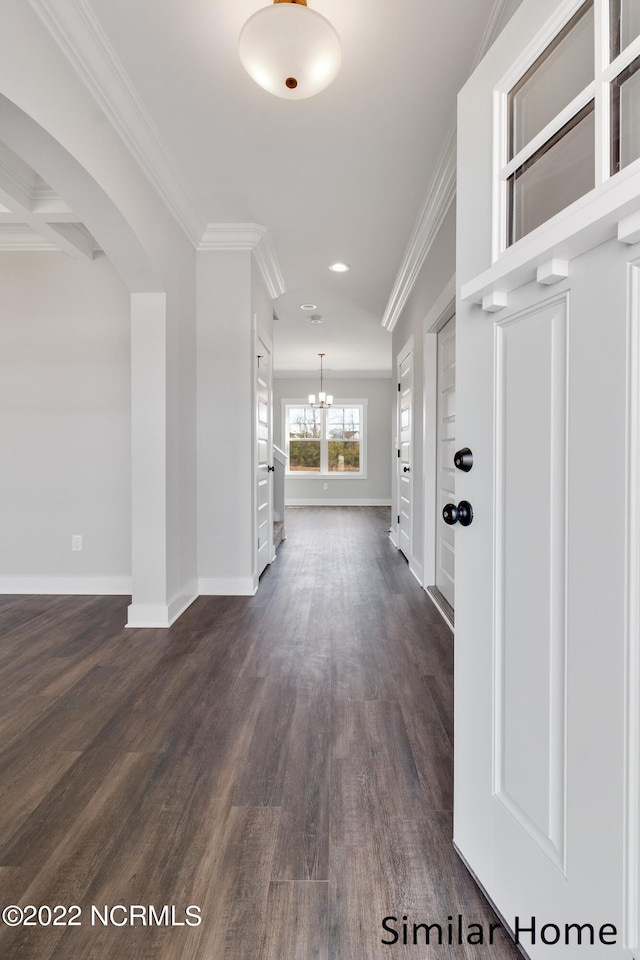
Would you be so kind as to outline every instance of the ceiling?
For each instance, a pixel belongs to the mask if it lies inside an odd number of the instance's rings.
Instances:
[[[391,338],[381,323],[417,218],[454,130],[456,95],[491,38],[515,10],[521,0],[385,0],[309,0],[309,5],[332,21],[342,40],[344,64],[332,85],[313,99],[292,101],[275,98],[258,87],[243,70],[237,54],[237,39],[245,20],[268,0],[76,0],[76,7],[92,20],[120,73],[134,93],[185,192],[204,224],[260,224],[268,229],[287,290],[275,304],[274,364],[277,371],[316,371],[318,351],[324,351],[328,371],[391,371]],[[300,304],[314,303],[323,322],[312,324]],[[327,267],[338,259],[351,264],[349,273],[333,274]]]

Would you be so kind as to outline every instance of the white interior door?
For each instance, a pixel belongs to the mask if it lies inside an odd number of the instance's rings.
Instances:
[[[549,290],[532,281],[510,295],[509,308],[491,316],[464,302],[458,306],[458,442],[473,449],[474,469],[457,477],[457,497],[471,501],[475,517],[470,527],[456,527],[456,754],[455,839],[459,849],[511,927],[525,928],[519,943],[531,958],[605,956],[621,960],[631,956],[638,910],[635,839],[638,813],[637,750],[628,748],[638,707],[637,681],[630,688],[624,665],[636,656],[625,620],[626,601],[628,424],[635,416],[627,398],[630,329],[638,326],[638,303],[627,302],[629,249],[613,240],[571,261],[570,278]],[[585,924],[580,947],[576,928],[566,931],[566,923]]]
[[[412,462],[412,423],[413,417],[412,404],[413,382],[413,347],[409,346],[399,355],[397,364],[398,386],[398,446],[397,469],[398,527],[398,546],[408,560],[411,561],[412,551],[412,509],[413,487],[411,472]]]
[[[274,558],[273,539],[273,453],[272,430],[272,366],[270,345],[259,334],[256,339],[257,351],[255,372],[256,432],[257,444],[256,467],[257,541],[257,571],[258,577]]]
[[[454,605],[455,555],[455,528],[444,523],[442,511],[445,505],[455,500],[455,469],[454,465],[455,435],[455,317],[452,317],[437,334],[437,442],[436,463],[437,477],[436,540],[435,585],[453,609]]]

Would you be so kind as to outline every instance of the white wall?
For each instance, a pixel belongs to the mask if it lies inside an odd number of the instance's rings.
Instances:
[[[198,252],[197,289],[197,318],[198,556],[199,589],[202,594],[252,594],[257,588],[255,497],[255,435],[254,374],[255,352],[254,332],[257,323],[269,337],[272,331],[273,307],[250,250],[232,251]]]
[[[423,391],[426,385],[423,367],[424,355],[424,320],[442,293],[448,281],[455,273],[456,218],[454,202],[450,208],[425,261],[408,300],[393,331],[393,361],[395,365],[398,354],[412,335],[414,340],[414,386],[413,409],[414,423],[412,464],[413,482],[413,504],[412,557],[408,558],[414,570],[421,571],[425,569],[425,506],[427,479],[423,467],[423,449],[424,428]]]
[[[19,0],[4,0],[0,7],[0,32],[13,38],[0,62],[0,106],[3,141],[29,163],[73,208],[117,266],[132,295],[166,294],[166,302],[153,302],[158,324],[148,324],[143,336],[136,337],[132,375],[132,468],[134,507],[132,511],[133,599],[128,622],[130,626],[167,626],[196,595],[195,297],[195,249],[131,153],[30,6]],[[145,406],[139,400],[150,380],[156,383],[160,403]],[[153,509],[138,510],[141,502],[153,505]],[[163,550],[159,559],[157,544],[161,538]]]
[[[0,253],[0,447],[3,456],[0,483],[0,590],[7,592],[128,592],[131,573],[130,352],[130,321],[129,294],[107,258],[100,254],[93,262],[73,260],[62,253]],[[83,552],[71,552],[71,534],[83,534]]]
[[[392,447],[393,443],[392,426],[393,390],[395,381],[379,378],[335,378],[330,385],[336,403],[341,399],[367,399],[367,479],[309,478],[287,478],[285,484],[285,496],[287,504],[336,504],[387,504],[391,502]],[[278,377],[274,381],[274,442],[284,450],[282,399],[304,399],[317,388],[317,379],[300,378],[296,379]],[[328,489],[323,489],[326,482]]]

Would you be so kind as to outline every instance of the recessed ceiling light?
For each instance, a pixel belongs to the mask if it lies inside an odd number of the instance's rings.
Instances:
[[[346,272],[350,269],[350,265],[342,262],[338,262],[333,264],[328,268],[334,272]]]
[[[301,309],[306,311],[318,309],[316,304],[309,303],[305,303],[300,305]]]

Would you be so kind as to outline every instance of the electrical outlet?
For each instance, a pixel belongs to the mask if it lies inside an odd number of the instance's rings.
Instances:
[[[71,550],[75,552],[82,551],[83,547],[83,539],[82,535],[72,535],[71,540]]]
[[[328,490],[328,483],[326,482],[323,483],[323,488],[324,490]]]

